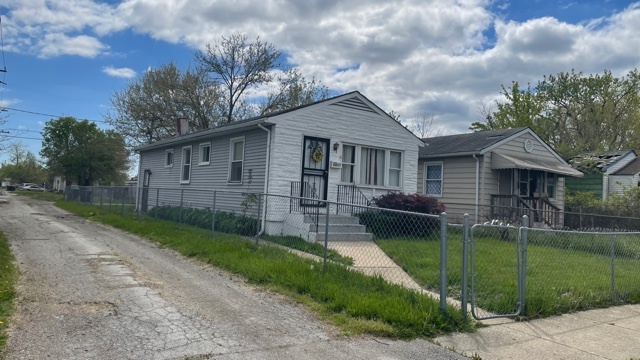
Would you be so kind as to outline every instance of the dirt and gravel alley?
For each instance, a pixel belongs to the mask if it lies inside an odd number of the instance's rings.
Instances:
[[[318,319],[305,309],[278,295],[262,291],[221,270],[183,258],[174,252],[132,235],[82,219],[57,208],[49,203],[13,195],[2,195],[8,202],[1,205],[0,227],[9,239],[20,272],[18,295],[7,348],[7,359],[157,359],[180,358],[259,359],[462,359],[459,355],[423,340],[406,342],[368,337],[344,338],[329,324]]]

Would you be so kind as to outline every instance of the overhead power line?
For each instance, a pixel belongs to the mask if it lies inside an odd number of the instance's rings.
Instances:
[[[53,117],[57,118],[67,116],[72,116],[70,115],[57,115],[38,112],[21,109],[14,108],[8,107],[3,107],[3,109],[14,111],[31,114],[36,115],[49,117]],[[83,119],[79,117],[75,117],[81,120],[86,120],[92,122],[106,123],[105,121],[92,119]]]

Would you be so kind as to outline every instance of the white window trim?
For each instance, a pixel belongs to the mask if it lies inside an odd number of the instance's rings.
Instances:
[[[164,162],[165,162],[164,167],[167,168],[171,168],[174,166],[175,160],[175,156],[174,149],[168,149],[165,151],[165,155]],[[167,164],[167,159],[168,153],[172,153],[172,162],[171,164]]]
[[[355,148],[354,161],[354,167],[353,182],[344,182],[340,181],[340,184],[351,184],[363,188],[380,189],[403,190],[405,181],[404,177],[405,173],[405,151],[397,149],[365,145],[360,145],[347,143],[343,143],[343,146],[352,146]],[[362,158],[361,154],[362,148],[381,150],[385,151],[385,160],[384,183],[381,185],[372,185],[360,183],[361,164]],[[389,185],[390,173],[390,153],[391,151],[400,153],[401,157],[401,164],[399,184],[399,187]],[[342,175],[340,173],[340,180],[342,179]]]
[[[404,172],[404,153],[403,151],[393,150],[389,150],[386,155],[387,159],[388,166],[387,167],[387,183],[389,183],[391,178],[391,170],[398,170],[399,172],[399,177],[398,181],[399,185],[398,184],[397,188],[403,188]],[[391,168],[391,152],[396,152],[400,154],[400,168]],[[395,186],[388,185],[390,186],[388,187],[394,187],[395,189]]]
[[[438,162],[425,162],[423,165],[423,194],[427,196],[436,197],[440,198],[443,197],[444,189],[444,166],[442,161]],[[427,194],[427,170],[429,166],[440,166],[441,170],[440,183],[441,183],[440,190],[440,194]],[[435,178],[430,180],[436,180]]]
[[[193,155],[192,146],[190,145],[182,147],[181,159],[180,170],[180,183],[183,184],[188,184],[190,183],[190,179],[191,171],[193,164]],[[183,180],[185,161],[185,149],[189,149],[190,156],[189,163],[189,167],[188,180]]]
[[[228,174],[227,183],[232,184],[243,184],[245,157],[246,147],[245,136],[241,136],[239,137],[231,138],[230,141],[229,151],[228,170]],[[242,142],[243,144],[242,152],[243,152],[242,156],[242,160],[241,175],[240,180],[231,180],[232,168],[233,158],[234,144],[238,142]]]
[[[211,161],[211,156],[212,154],[211,149],[212,151],[212,146],[211,142],[206,142],[208,143],[201,143],[199,146],[199,159],[198,166],[209,165]],[[208,145],[209,149],[209,161],[204,161],[202,160],[203,150],[202,152],[203,147],[207,147]]]

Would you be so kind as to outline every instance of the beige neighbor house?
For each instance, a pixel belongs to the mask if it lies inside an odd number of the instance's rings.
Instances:
[[[451,221],[460,222],[465,213],[469,213],[471,222],[480,223],[497,220],[507,223],[517,222],[523,215],[529,215],[533,225],[540,226],[558,227],[563,225],[564,193],[564,177],[582,177],[582,173],[572,167],[557,153],[534,133],[529,127],[511,129],[487,131],[423,139],[426,146],[419,149],[418,182],[417,187],[419,193],[436,197],[446,206],[446,211]]]

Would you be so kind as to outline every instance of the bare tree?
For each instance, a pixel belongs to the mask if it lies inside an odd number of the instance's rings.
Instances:
[[[422,112],[424,113],[417,114],[411,121],[409,128],[415,135],[422,139],[430,137],[442,136],[444,133],[444,129],[437,126],[437,120],[433,114],[429,114],[426,112]]]
[[[129,145],[136,145],[149,143],[172,136],[176,132],[175,119],[181,117],[189,119],[191,128],[196,129],[205,129],[221,119],[220,98],[216,88],[209,85],[206,73],[196,69],[179,70],[173,62],[148,70],[138,79],[129,83],[124,90],[115,92],[111,97],[113,110],[105,116],[106,122],[113,126],[115,130],[126,138]]]
[[[293,68],[286,71],[277,78],[277,89],[269,93],[266,100],[261,106],[260,114],[264,114],[287,109],[329,98],[328,97],[329,91],[327,87],[322,84],[314,78],[309,81],[303,76],[298,68]]]
[[[222,96],[226,103],[225,114],[226,123],[231,123],[236,119],[235,112],[237,105],[241,103],[246,91],[252,87],[272,81],[271,70],[279,66],[277,62],[278,58],[281,54],[273,44],[262,42],[258,36],[254,43],[247,43],[247,36],[237,33],[227,37],[222,37],[212,45],[207,43],[205,52],[196,52],[195,58],[201,68],[209,74],[211,80],[216,84],[222,87]]]
[[[11,142],[6,149],[9,155],[9,162],[15,165],[18,165],[24,161],[27,154],[27,147],[23,143],[19,141]]]

